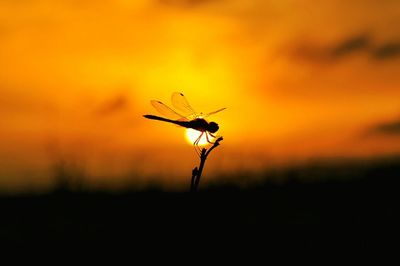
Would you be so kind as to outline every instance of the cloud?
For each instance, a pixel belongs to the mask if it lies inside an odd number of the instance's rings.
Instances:
[[[384,60],[400,56],[400,42],[389,42],[387,43],[382,45],[378,47],[374,50],[372,54],[374,58],[380,60]]]
[[[373,42],[373,38],[367,34],[358,34],[342,39],[341,41],[331,44],[321,44],[320,42],[307,40],[305,41],[298,41],[293,45],[290,46],[289,51],[289,56],[295,59],[312,63],[335,63],[340,60],[344,60],[356,54],[371,58],[375,60],[386,60],[393,59],[400,56],[400,42],[392,41],[377,44]]]
[[[330,57],[336,58],[343,57],[349,55],[358,51],[363,51],[368,49],[370,45],[370,37],[367,35],[360,35],[358,36],[354,36],[344,40],[340,43],[335,46],[337,47],[328,48],[328,53],[332,56]]]
[[[336,43],[330,44],[324,44],[320,42],[314,40],[314,41],[310,38],[300,41],[295,42],[295,44],[291,46],[289,54],[295,59],[308,62],[317,63],[331,63],[341,59],[343,59],[358,52],[364,52],[368,50],[370,46],[371,39],[368,35],[364,34],[360,34],[352,36],[343,39]]]
[[[104,116],[110,115],[123,110],[127,108],[129,104],[129,102],[126,96],[124,95],[118,95],[108,100],[99,106],[95,112],[97,115]]]
[[[186,8],[195,7],[205,4],[216,2],[215,0],[158,0],[156,1],[162,4],[171,6],[182,7]]]
[[[400,120],[395,120],[397,121],[386,122],[388,123],[382,123],[377,125],[370,130],[374,133],[382,134],[395,135],[400,135]]]

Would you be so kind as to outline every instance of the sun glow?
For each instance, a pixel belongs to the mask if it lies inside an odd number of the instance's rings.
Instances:
[[[200,135],[201,133],[200,131],[189,128],[185,130],[185,137],[188,143],[193,144]],[[199,146],[203,146],[209,144],[207,141],[206,134],[205,132],[202,137],[200,139],[198,144]],[[211,137],[213,136],[208,135],[208,139],[212,142],[213,142],[215,138]]]

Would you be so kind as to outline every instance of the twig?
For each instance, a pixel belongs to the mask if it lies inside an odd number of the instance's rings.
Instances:
[[[200,157],[200,162],[199,167],[195,167],[192,171],[191,188],[191,192],[196,192],[198,188],[200,181],[200,180],[205,163],[206,160],[211,151],[221,144],[219,142],[223,140],[223,137],[219,137],[214,143],[212,147],[209,149],[208,150],[204,148],[201,150]]]

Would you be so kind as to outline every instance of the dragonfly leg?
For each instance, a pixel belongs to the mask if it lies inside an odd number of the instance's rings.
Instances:
[[[195,145],[193,146],[197,155],[200,156],[200,149],[197,144],[193,144]]]
[[[212,134],[208,132],[204,133],[206,134],[206,138],[208,143],[213,144],[215,143],[213,142],[211,142],[208,137],[208,134],[212,135]]]
[[[197,146],[204,132],[201,132],[201,133],[198,138],[194,141],[193,145],[196,145]]]
[[[195,140],[193,144],[195,148],[197,154],[200,156],[201,151],[199,147],[198,148],[198,144],[201,138],[204,133],[205,132],[201,132],[201,133],[197,139]]]

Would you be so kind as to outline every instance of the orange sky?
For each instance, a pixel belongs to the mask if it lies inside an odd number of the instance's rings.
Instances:
[[[142,119],[143,114],[156,112],[148,102],[153,98],[169,104],[171,92],[182,91],[196,109],[206,112],[223,107],[228,109],[211,118],[220,124],[220,134],[226,138],[207,163],[208,175],[238,171],[256,171],[269,165],[321,157],[373,156],[400,151],[400,31],[400,5],[398,1],[339,1],[275,0],[233,1],[190,0],[90,1],[10,0],[0,2],[0,190],[42,188],[51,185],[54,169],[62,160],[71,168],[81,169],[93,185],[118,186],[127,182],[136,183],[147,182],[178,185],[187,183],[187,175],[197,162],[194,151],[184,140],[184,129]]]

